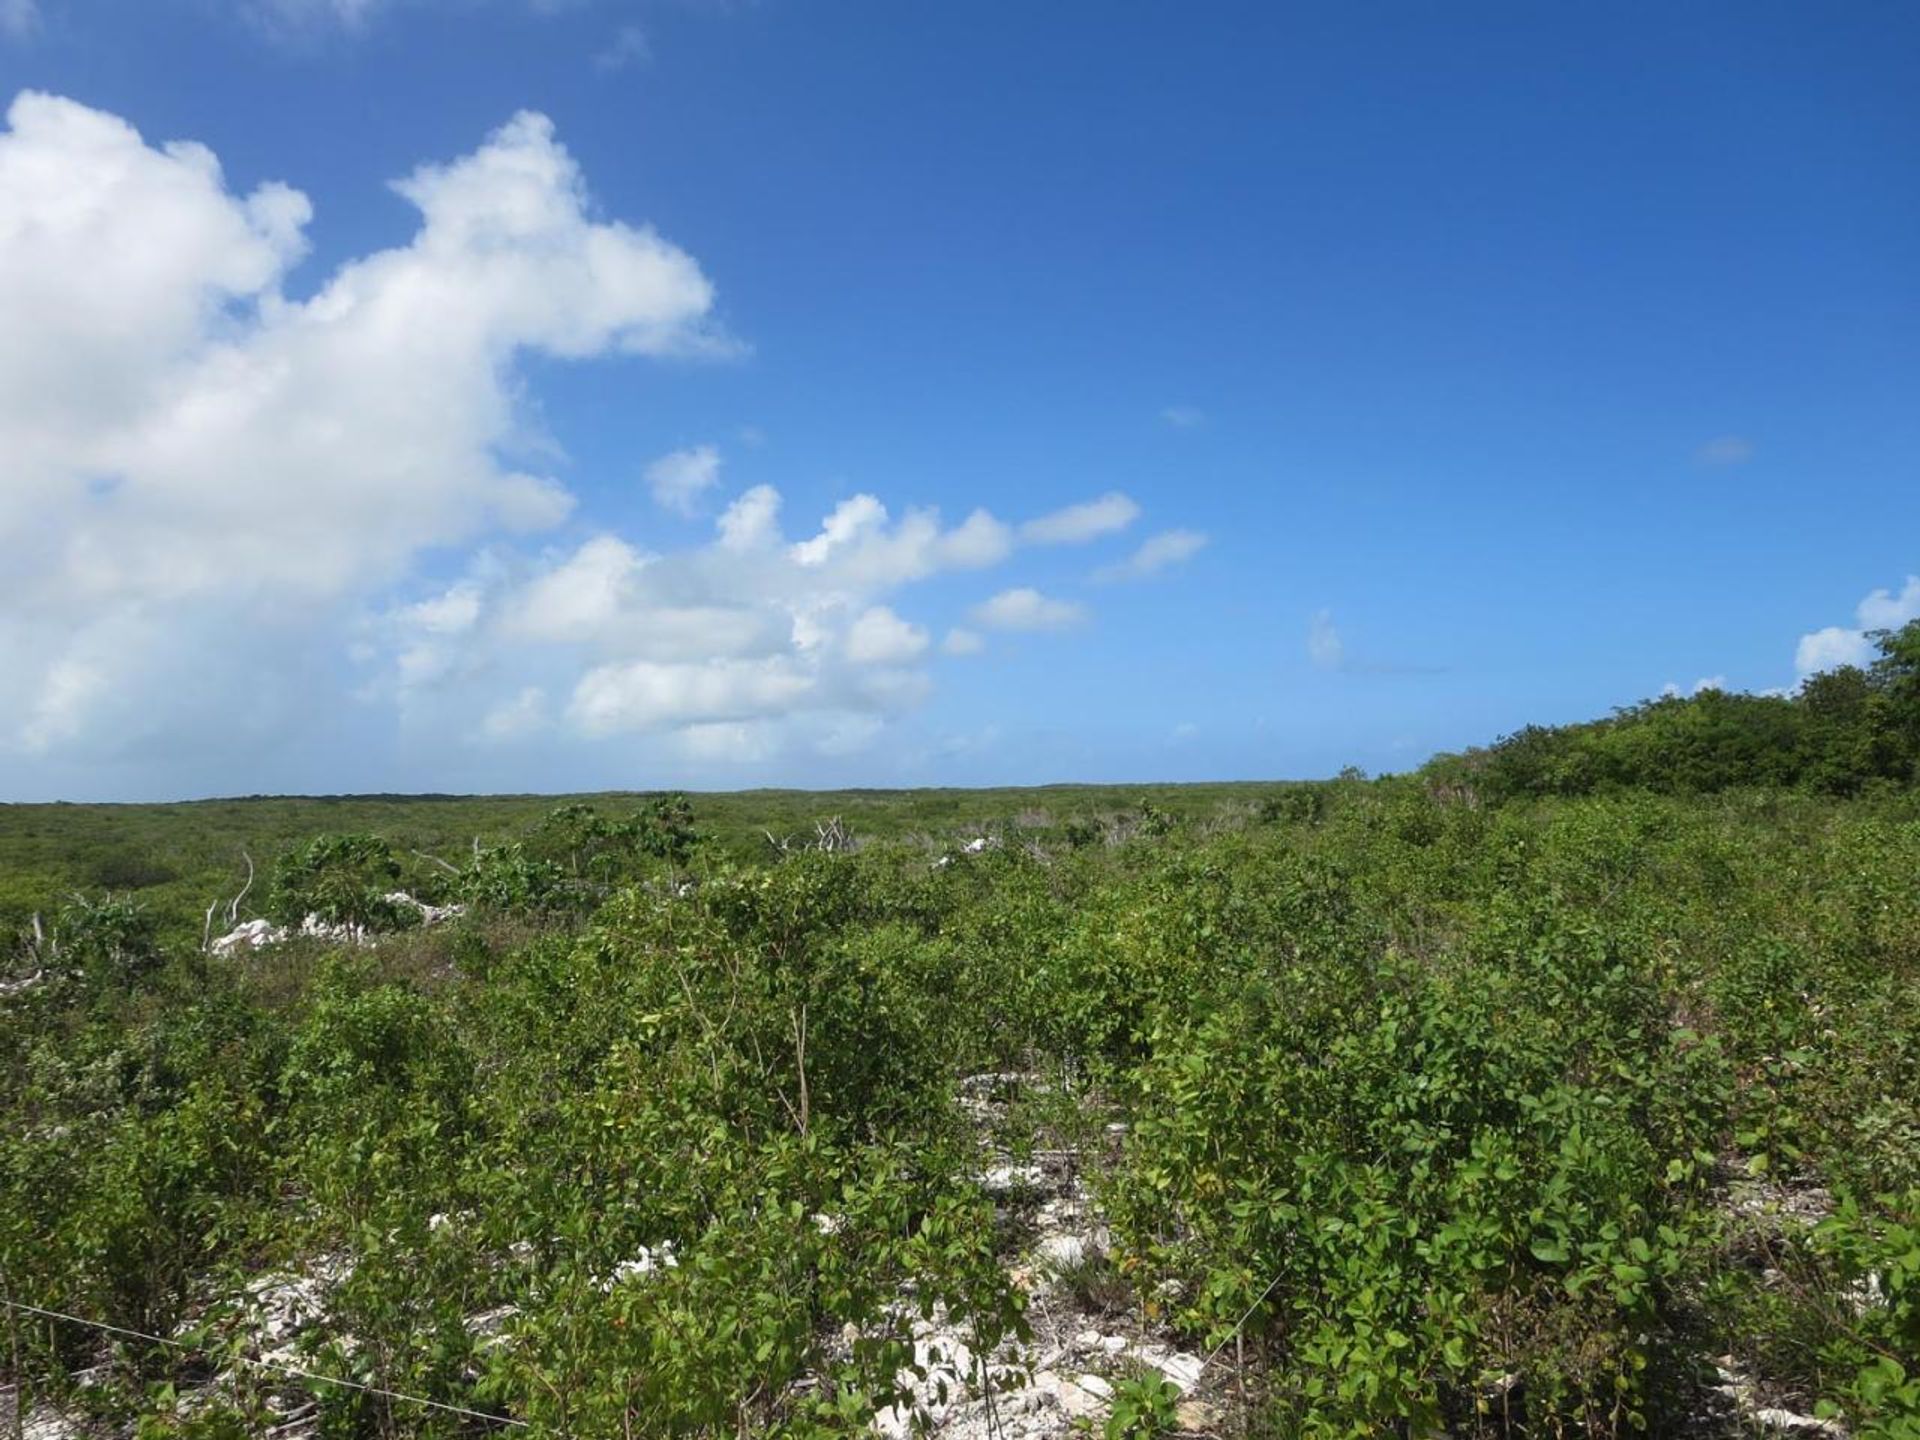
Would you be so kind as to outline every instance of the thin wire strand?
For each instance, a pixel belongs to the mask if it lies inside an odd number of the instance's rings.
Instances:
[[[1199,1376],[1205,1371],[1230,1342],[1238,1336],[1246,1323],[1279,1285],[1284,1275],[1284,1270],[1276,1274],[1259,1296],[1245,1311],[1235,1325],[1205,1358],[1195,1376],[1195,1385]]]
[[[531,1428],[529,1422],[500,1414],[482,1411],[355,1381],[308,1371],[243,1353],[234,1357],[238,1361],[281,1374],[413,1403],[462,1416],[517,1428]],[[9,1309],[154,1343],[188,1353],[206,1355],[205,1348],[91,1319],[1,1298],[0,1303]]]

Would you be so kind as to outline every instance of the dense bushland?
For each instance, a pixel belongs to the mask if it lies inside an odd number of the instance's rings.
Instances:
[[[1920,1434],[1920,808],[1909,791],[1847,801],[1750,789],[1702,799],[1634,793],[1488,803],[1470,787],[1433,776],[1302,788],[1211,818],[1069,819],[977,854],[900,844],[744,863],[692,834],[690,815],[666,801],[628,816],[569,808],[439,865],[370,837],[316,839],[287,852],[261,904],[364,917],[396,877],[470,907],[460,921],[358,948],[305,941],[225,958],[157,940],[134,904],[93,902],[60,917],[59,963],[0,1004],[0,1268],[10,1297],[202,1346],[256,1345],[266,1282],[318,1276],[299,1364],[576,1435],[852,1432],[891,1397],[916,1311],[967,1317],[984,1346],[1023,1327],[957,1084],[980,1070],[1029,1071],[1129,1122],[1116,1163],[1097,1183],[1117,1236],[1111,1267],[1140,1310],[1203,1348],[1231,1339],[1250,1429],[1275,1435],[1696,1433],[1719,1356],[1802,1409],[1821,1405],[1864,1435]],[[201,1392],[214,1363],[126,1340],[86,1403],[144,1417],[148,1436],[254,1434],[280,1381],[248,1373]],[[98,1334],[31,1317],[13,1322],[8,1369],[50,1394],[104,1354]],[[327,1434],[467,1434],[478,1422],[367,1394],[313,1387]]]
[[[1646,790],[1672,794],[1703,794],[1744,787],[1778,787],[1846,797],[1885,787],[1902,788],[1920,778],[1920,620],[1871,635],[1879,656],[1869,667],[1845,666],[1811,676],[1793,695],[1731,693],[1712,688],[1687,698],[1671,695],[1619,710],[1605,720],[1558,727],[1530,725],[1488,747],[1434,761],[1426,770],[1434,779],[1469,786],[1486,799]]]

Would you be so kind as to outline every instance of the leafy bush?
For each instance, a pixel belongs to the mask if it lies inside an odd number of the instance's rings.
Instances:
[[[1877,1440],[1916,1440],[1920,1435],[1920,1188],[1895,1196],[1883,1196],[1874,1207],[1863,1207],[1855,1197],[1844,1197],[1838,1211],[1818,1227],[1814,1241],[1833,1260],[1851,1312],[1839,1335],[1829,1345],[1829,1359],[1851,1371],[1838,1396],[1823,1405],[1825,1414],[1846,1416],[1857,1434]]]
[[[1428,776],[1444,784],[1465,784],[1494,800],[1546,795],[1575,796],[1636,788],[1675,794],[1707,794],[1738,787],[1794,787],[1819,793],[1849,795],[1913,781],[1920,768],[1920,620],[1871,635],[1880,655],[1867,669],[1849,666],[1809,677],[1795,696],[1735,694],[1711,688],[1687,698],[1671,695],[1619,710],[1609,719],[1561,727],[1528,726],[1481,750],[1441,758],[1427,766]]]
[[[55,924],[53,955],[60,969],[105,984],[125,984],[153,969],[163,960],[151,914],[135,901],[108,896],[96,899],[77,895],[60,911]]]
[[[418,910],[386,898],[398,885],[402,869],[386,839],[366,834],[322,835],[280,857],[275,866],[268,901],[268,912],[283,925],[299,926],[309,914],[326,923],[375,930],[401,929],[418,921]]]

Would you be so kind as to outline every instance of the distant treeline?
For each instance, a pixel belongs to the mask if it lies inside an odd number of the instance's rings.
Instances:
[[[1485,747],[1435,758],[1423,772],[1432,781],[1465,787],[1483,799],[1583,795],[1639,789],[1672,794],[1700,794],[1745,787],[1786,788],[1839,796],[1912,785],[1920,778],[1920,620],[1896,630],[1870,633],[1879,657],[1867,666],[1844,666],[1812,676],[1792,695],[1759,695],[1708,689],[1689,697],[1668,696],[1620,709],[1609,718],[1562,726],[1530,725]]]

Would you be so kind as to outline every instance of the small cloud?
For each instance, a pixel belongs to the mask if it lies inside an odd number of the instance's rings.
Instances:
[[[645,479],[656,503],[663,508],[688,516],[694,514],[702,494],[718,483],[722,461],[717,448],[711,445],[701,445],[672,452],[654,461],[646,468]]]
[[[1742,465],[1750,461],[1755,455],[1755,447],[1748,438],[1737,435],[1724,435],[1708,441],[1695,452],[1696,463],[1710,468],[1726,468]]]
[[[652,58],[651,46],[645,31],[638,24],[627,24],[620,27],[608,44],[593,56],[594,68],[604,74],[610,74],[650,62]]]
[[[1669,682],[1663,686],[1660,693],[1662,697],[1677,698],[1686,695],[1696,696],[1708,691],[1726,692],[1728,688],[1727,676],[1721,675],[1698,678],[1690,688],[1685,690],[1676,682]]]
[[[1087,617],[1086,609],[1079,604],[1047,597],[1032,587],[1021,587],[1002,592],[972,609],[971,616],[976,623],[988,629],[1029,632],[1064,630],[1083,622]]]
[[[772,548],[781,542],[778,519],[781,497],[773,487],[764,484],[754,487],[735,499],[718,520],[719,543],[723,549],[741,552]]]
[[[754,449],[763,448],[767,442],[766,434],[758,425],[746,424],[739,427],[737,437],[743,447]]]
[[[15,39],[26,39],[38,29],[40,22],[37,0],[0,0],[0,35]]]
[[[1796,670],[1803,676],[1848,666],[1865,666],[1870,662],[1874,650],[1863,631],[1836,626],[1830,626],[1801,636],[1797,644],[1795,659]]]
[[[1105,567],[1095,573],[1095,580],[1103,583],[1142,580],[1187,560],[1206,546],[1209,537],[1202,533],[1181,528],[1156,534],[1148,539],[1125,561]]]
[[[1884,588],[1876,590],[1863,599],[1857,608],[1857,618],[1862,627],[1868,630],[1897,629],[1920,616],[1920,576],[1909,575],[1900,593],[1896,594]]]
[[[939,538],[939,553],[944,562],[958,568],[976,569],[990,567],[1005,559],[1012,549],[1012,538],[1008,527],[983,509],[974,509],[961,524]]]
[[[1856,605],[1856,627],[1829,626],[1801,636],[1796,647],[1796,668],[1801,677],[1844,666],[1867,666],[1877,653],[1867,634],[1872,631],[1897,629],[1920,617],[1920,575],[1908,575],[1898,593],[1882,587],[1870,593]]]
[[[1325,670],[1337,670],[1343,667],[1345,658],[1344,643],[1334,623],[1331,610],[1323,609],[1313,614],[1308,628],[1307,649],[1311,663],[1317,668]]]
[[[1110,492],[1094,500],[1070,506],[1027,522],[1020,527],[1019,536],[1022,541],[1032,544],[1081,544],[1127,528],[1138,516],[1141,509],[1131,498],[1120,492]]]
[[[383,6],[385,0],[245,0],[239,8],[245,17],[270,37],[289,39],[324,33],[327,27],[337,27],[352,34],[363,30],[375,10]]]
[[[1402,678],[1439,676],[1449,673],[1446,665],[1355,657],[1348,652],[1344,638],[1335,623],[1332,610],[1323,608],[1311,615],[1305,643],[1309,660],[1315,668],[1354,677],[1379,677]]]
[[[1182,744],[1193,740],[1199,736],[1200,728],[1197,723],[1190,721],[1185,721],[1174,726],[1169,735],[1169,742],[1175,744]]]
[[[482,601],[480,586],[471,581],[462,581],[440,595],[406,607],[401,613],[401,620],[419,631],[439,635],[458,635],[471,630],[479,618]]]
[[[1195,429],[1205,425],[1207,418],[1204,412],[1195,406],[1183,404],[1166,406],[1160,413],[1161,421],[1174,429]]]
[[[945,653],[954,656],[969,656],[980,653],[984,648],[984,638],[975,631],[962,627],[951,628],[943,641],[942,648]]]

